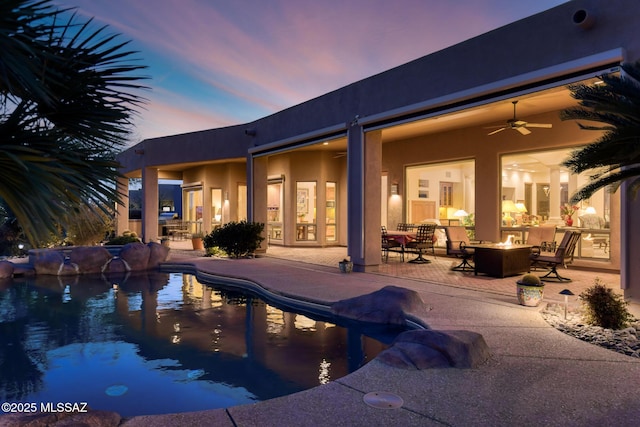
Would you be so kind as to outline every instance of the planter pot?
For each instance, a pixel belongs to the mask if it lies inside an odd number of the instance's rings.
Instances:
[[[533,307],[538,306],[543,297],[544,286],[535,286],[524,284],[517,282],[517,293],[518,301],[520,305]]]
[[[199,237],[196,237],[192,238],[192,245],[194,250],[204,250],[204,248],[203,239]]]
[[[347,262],[341,261],[343,262],[339,262],[339,267],[341,272],[344,273],[349,273],[351,272],[353,267],[353,263],[351,262]]]
[[[170,247],[170,241],[167,239],[162,239],[161,241],[161,245],[168,247]]]

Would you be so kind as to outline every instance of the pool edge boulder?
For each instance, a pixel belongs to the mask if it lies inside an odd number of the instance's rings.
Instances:
[[[427,310],[423,301],[418,293],[414,291],[400,287],[389,285],[377,291],[364,295],[335,302],[331,306],[332,313],[341,317],[361,321],[381,324],[406,325],[407,313],[419,313]]]
[[[490,355],[489,348],[481,334],[465,330],[451,330],[446,332],[431,330],[412,330],[401,333],[396,339],[391,347],[378,355],[375,359],[392,367],[409,370],[419,370],[445,368],[453,368],[470,369],[478,367],[489,359]]]
[[[379,354],[375,359],[387,365],[406,370],[418,370],[442,368],[475,368],[487,361],[490,356],[489,348],[481,334],[466,330],[436,331],[428,329],[416,329],[403,332],[397,336],[391,347]],[[416,291],[390,285],[377,291],[364,295],[335,302],[331,306],[331,312],[338,316],[363,322],[406,326],[408,313],[423,315],[430,310]]]

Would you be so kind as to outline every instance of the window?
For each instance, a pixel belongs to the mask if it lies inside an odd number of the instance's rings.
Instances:
[[[267,205],[268,235],[270,239],[281,240],[283,239],[283,214],[282,210],[283,200],[283,184],[282,180],[277,180],[269,183],[267,187]]]
[[[456,162],[414,166],[406,168],[406,218],[405,222],[417,224],[424,221],[435,220],[444,226],[458,224],[462,222],[469,226],[473,225],[473,214],[475,210],[475,190],[474,185],[475,161],[471,160]],[[455,216],[461,211],[468,213],[466,217]]]
[[[325,199],[326,206],[325,211],[326,222],[325,229],[325,238],[327,242],[335,242],[337,239],[337,232],[336,213],[337,211],[336,182],[326,182]]]
[[[307,182],[303,181],[296,182],[296,213],[297,217],[296,228],[296,240],[301,241],[316,240],[316,181]]]
[[[577,256],[584,258],[609,258],[610,236],[609,228],[610,214],[610,203],[609,194],[604,190],[597,191],[590,199],[578,203],[576,212],[572,216],[571,221],[561,213],[561,206],[568,204],[572,194],[589,182],[590,172],[582,174],[574,174],[559,165],[569,156],[572,149],[563,149],[506,155],[502,157],[502,201],[514,201],[516,207],[524,206],[509,213],[513,220],[510,226],[517,227],[525,227],[547,224],[555,225],[561,230],[556,233],[556,240],[561,239],[563,228],[569,226],[581,228],[584,234],[578,245]],[[503,218],[502,227],[506,226]]]

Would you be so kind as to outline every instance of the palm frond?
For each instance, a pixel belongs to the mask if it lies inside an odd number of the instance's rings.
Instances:
[[[580,106],[566,109],[561,114],[562,120],[582,120],[590,123],[578,123],[581,129],[598,131],[602,134],[593,143],[572,152],[562,165],[569,168],[573,173],[581,173],[592,170],[591,181],[572,196],[572,203],[591,197],[598,190],[606,187],[615,191],[622,181],[629,180],[640,175],[640,92],[640,63],[622,65],[623,72],[622,76],[610,75],[601,76],[603,84],[594,86],[582,85],[573,85],[569,87],[574,98],[578,100]]]
[[[70,9],[57,10],[50,0],[3,0],[0,4],[0,136],[0,197],[17,218],[25,234],[32,244],[57,231],[56,226],[67,213],[76,210],[82,205],[91,204],[107,210],[121,199],[114,182],[120,175],[115,156],[131,132],[132,118],[147,100],[139,94],[148,88],[139,83],[148,77],[137,74],[145,68],[135,57],[137,52],[128,50],[129,41],[120,42],[118,35],[108,34],[106,26],[92,30],[92,21],[80,22]]]

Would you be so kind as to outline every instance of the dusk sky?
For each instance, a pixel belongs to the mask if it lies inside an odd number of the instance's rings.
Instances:
[[[144,0],[57,0],[56,5],[77,7],[82,16],[94,17],[97,24],[108,24],[112,32],[123,34],[123,40],[132,40],[131,48],[140,51],[138,55],[149,68],[146,73],[152,78],[145,83],[152,89],[143,95],[150,100],[138,119],[131,143],[145,139],[250,122],[520,19],[562,4],[567,0],[520,1],[516,0]]]

